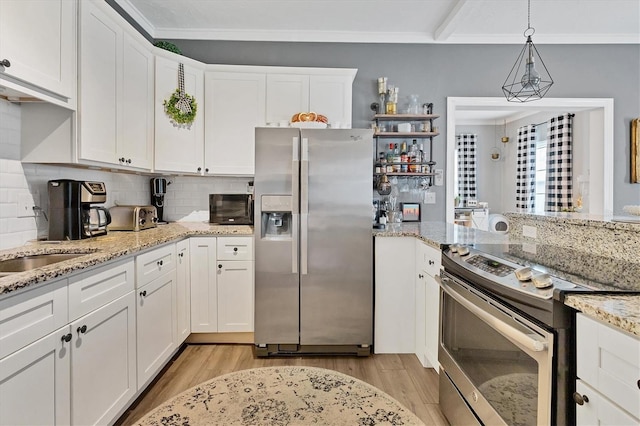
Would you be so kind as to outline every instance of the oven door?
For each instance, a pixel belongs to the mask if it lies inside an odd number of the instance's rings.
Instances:
[[[439,358],[443,370],[440,381],[450,380],[440,391],[441,408],[452,424],[464,424],[476,417],[481,424],[500,425],[528,425],[551,424],[553,352],[554,338],[552,333],[523,317],[464,282],[443,271],[439,279],[441,308]],[[461,413],[467,417],[460,417]]]

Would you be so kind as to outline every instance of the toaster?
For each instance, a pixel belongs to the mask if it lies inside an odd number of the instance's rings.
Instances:
[[[158,221],[156,207],[148,205],[146,206],[121,205],[112,207],[109,210],[111,217],[111,222],[108,227],[109,231],[115,230],[130,231],[140,231],[142,230],[156,227]]]

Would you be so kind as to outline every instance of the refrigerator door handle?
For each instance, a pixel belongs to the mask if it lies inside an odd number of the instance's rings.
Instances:
[[[308,140],[307,138],[302,138],[301,149],[300,188],[300,218],[301,222],[300,231],[300,266],[302,275],[307,275],[308,253],[308,213],[309,209],[308,205],[309,197],[309,163]]]
[[[294,137],[292,141],[292,163],[291,176],[292,186],[291,190],[292,198],[292,203],[291,207],[292,213],[292,241],[291,245],[292,251],[292,273],[297,274],[298,272],[298,256],[299,220],[299,201],[300,185],[299,172],[300,168],[299,153],[299,137]]]

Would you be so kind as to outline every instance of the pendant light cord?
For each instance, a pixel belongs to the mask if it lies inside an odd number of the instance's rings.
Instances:
[[[531,27],[530,22],[530,5],[531,1],[529,0],[528,1],[528,29],[532,28]]]

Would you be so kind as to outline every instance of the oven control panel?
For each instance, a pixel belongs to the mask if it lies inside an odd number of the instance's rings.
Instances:
[[[511,267],[496,260],[488,258],[482,255],[474,255],[466,260],[467,263],[472,265],[484,271],[500,277],[503,277],[508,275],[515,271],[515,268]]]

